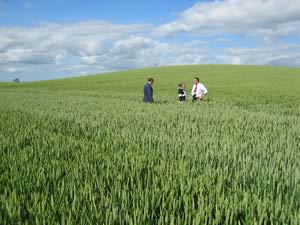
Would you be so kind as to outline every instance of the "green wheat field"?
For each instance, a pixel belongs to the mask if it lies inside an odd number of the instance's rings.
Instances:
[[[164,224],[168,225],[179,224],[195,225],[202,224],[250,224],[300,224],[300,69],[279,67],[203,65],[199,66],[179,66],[136,70],[58,80],[17,84],[0,82],[0,224],[83,224],[116,224],[141,225]],[[193,104],[190,97],[185,104],[178,104],[177,83],[185,82],[190,93],[193,76],[199,76],[209,91],[206,101]],[[149,76],[155,78],[154,91],[155,104],[143,104],[143,86]]]

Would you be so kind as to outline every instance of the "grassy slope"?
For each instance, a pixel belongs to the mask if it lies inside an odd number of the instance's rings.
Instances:
[[[5,203],[17,206],[23,209],[23,214],[16,212],[10,217],[6,210],[0,221],[18,220],[23,219],[33,222],[36,218],[57,221],[67,221],[68,209],[59,214],[59,207],[68,207],[67,203],[61,203],[59,199],[64,198],[73,199],[76,194],[77,202],[68,203],[74,207],[69,221],[80,221],[84,223],[99,221],[111,223],[106,217],[117,212],[128,224],[136,212],[138,224],[157,223],[163,218],[169,224],[176,213],[175,222],[180,223],[198,218],[200,224],[208,220],[220,221],[223,225],[230,217],[235,222],[241,221],[253,224],[260,221],[296,223],[299,217],[299,181],[297,176],[299,156],[300,69],[242,66],[217,66],[205,65],[157,68],[120,72],[111,74],[32,83],[12,84],[0,83],[0,123],[1,157],[3,161],[0,168],[0,209],[6,209]],[[185,82],[190,89],[192,77],[198,75],[209,90],[209,100],[200,104],[179,106],[177,102],[176,85],[180,82]],[[141,103],[143,83],[149,75],[155,78],[155,98],[159,104],[146,106]],[[112,200],[113,196],[121,201],[120,190],[132,190],[124,203],[116,208]],[[41,214],[37,214],[38,199],[46,199],[45,206],[41,208]],[[108,192],[103,192],[108,182],[105,173],[111,178]],[[87,200],[83,190],[96,198]],[[62,192],[53,191],[53,183],[60,188]],[[37,182],[43,184],[40,191],[34,191],[38,186]],[[79,209],[82,205],[87,208],[84,213]],[[197,195],[197,207],[192,207],[194,202]],[[89,209],[94,202],[96,209]],[[161,199],[167,195],[171,200]],[[19,197],[12,199],[12,193]],[[61,189],[63,181],[65,189]],[[143,218],[143,212],[147,212]]]
[[[141,98],[141,90],[146,78],[150,76],[156,78],[155,91],[156,99],[172,102],[176,99],[176,87],[179,82],[185,82],[188,88],[191,89],[191,81],[194,76],[199,76],[204,84],[209,87],[210,97],[217,101],[228,101],[242,99],[246,102],[262,104],[270,102],[272,103],[295,102],[300,94],[300,82],[299,77],[300,69],[296,69],[277,67],[234,66],[210,65],[205,66],[188,66],[170,67],[136,70],[84,77],[31,83],[14,84],[0,83],[1,87],[11,91],[15,89],[21,92],[24,91],[62,91],[77,94],[84,92],[86,94],[109,96],[113,97],[117,96],[136,99]],[[112,95],[112,88],[114,93]],[[125,93],[122,91],[126,89]]]

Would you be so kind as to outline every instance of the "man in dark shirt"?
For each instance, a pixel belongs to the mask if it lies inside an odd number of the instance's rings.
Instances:
[[[152,85],[154,84],[154,80],[153,78],[149,78],[147,83],[144,86],[144,100],[142,100],[146,103],[154,103],[153,94],[153,90]]]

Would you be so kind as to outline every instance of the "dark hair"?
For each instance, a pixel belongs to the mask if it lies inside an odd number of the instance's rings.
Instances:
[[[148,78],[148,82],[154,83],[152,82],[154,82],[154,79],[152,78]]]
[[[199,77],[195,77],[193,78],[199,82]]]
[[[182,87],[183,83],[180,83],[179,82],[178,87]]]

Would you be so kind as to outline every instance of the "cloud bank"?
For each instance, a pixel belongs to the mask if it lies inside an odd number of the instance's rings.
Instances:
[[[155,33],[162,36],[178,34],[178,33],[189,32],[197,34],[218,33],[231,33],[251,35],[261,35],[271,37],[294,35],[300,33],[300,1],[296,1],[289,3],[284,0],[223,0],[225,1],[201,2],[197,3],[191,8],[183,12],[176,21],[162,25],[155,29]]]

